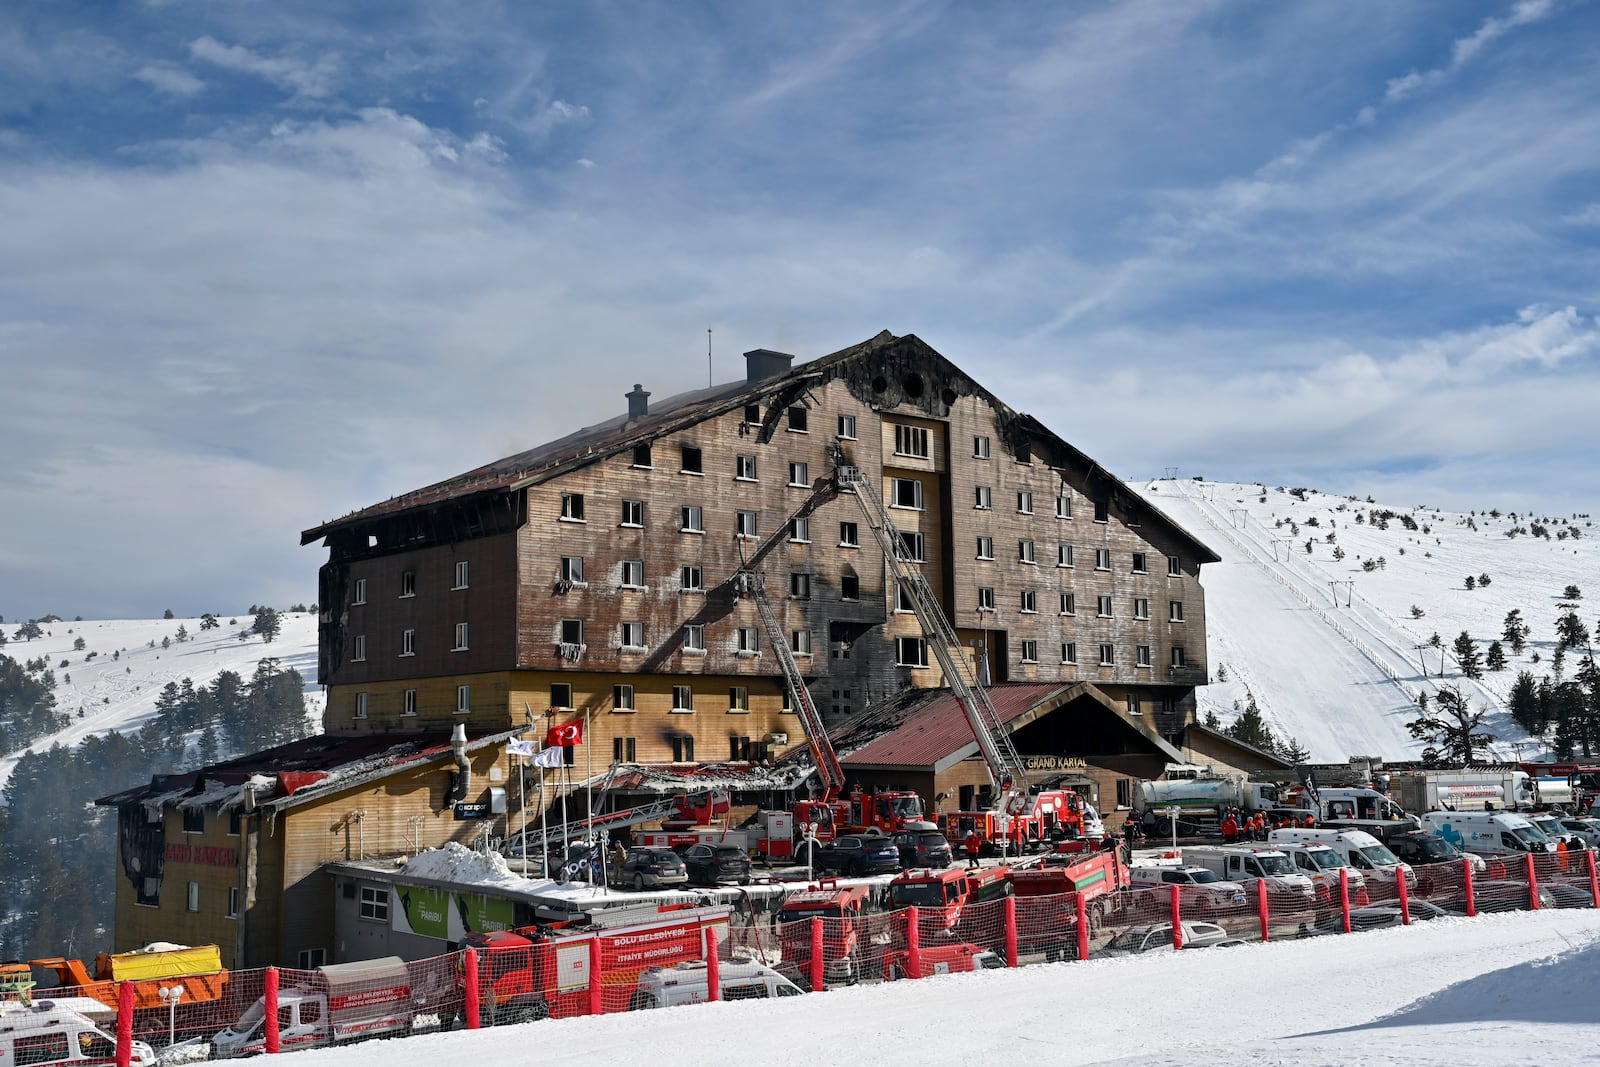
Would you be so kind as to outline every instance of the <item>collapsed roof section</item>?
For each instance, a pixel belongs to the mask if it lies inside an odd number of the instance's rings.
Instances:
[[[945,418],[960,395],[979,395],[993,408],[1001,440],[1012,453],[1034,455],[1075,478],[1088,495],[1103,500],[1122,514],[1158,521],[1191,547],[1200,563],[1218,562],[1216,553],[1077,448],[1059,437],[1033,416],[1012,409],[915,335],[896,336],[885,330],[869,340],[790,369],[791,356],[762,349],[746,353],[748,372],[746,380],[682,393],[650,406],[640,385],[628,394],[629,412],[533,448],[305,530],[302,545],[336,534],[359,536],[365,526],[377,528],[378,520],[446,505],[487,505],[471,522],[514,521],[514,513],[487,506],[488,502],[743,407],[764,402],[767,408],[757,438],[769,441],[785,408],[804,402],[811,389],[839,380],[863,403],[882,409],[913,408],[933,418]]]

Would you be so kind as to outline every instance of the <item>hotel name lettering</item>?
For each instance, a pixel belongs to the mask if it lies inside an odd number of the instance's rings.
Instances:
[[[174,843],[167,843],[165,849],[165,860],[171,863],[184,863],[220,867],[232,867],[237,865],[238,856],[237,849],[226,847],[202,846]]]
[[[1032,771],[1041,771],[1086,768],[1087,764],[1085,759],[1081,757],[1057,756],[1022,756],[1025,769]]]

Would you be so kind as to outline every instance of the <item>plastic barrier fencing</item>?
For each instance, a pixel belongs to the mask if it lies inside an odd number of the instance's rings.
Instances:
[[[551,1017],[657,1009],[710,1000],[767,999],[959,972],[1165,951],[1223,948],[1244,942],[1337,935],[1460,915],[1509,910],[1595,907],[1600,884],[1591,850],[1454,862],[1414,868],[1354,871],[1284,888],[1263,883],[1161,886],[1118,891],[1086,900],[1078,895],[1003,897],[965,906],[909,908],[891,912],[735,915],[732,921],[664,921],[647,926],[529,937],[515,949],[471,949],[420,961],[375,960],[304,970],[281,968],[229,972],[205,990],[137,981],[83,988],[7,988],[0,1003],[0,1038],[17,1066],[94,1061],[139,1067],[269,1054],[448,1029],[520,1025]]]

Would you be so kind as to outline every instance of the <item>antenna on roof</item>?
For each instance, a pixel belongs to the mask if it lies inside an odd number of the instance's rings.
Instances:
[[[712,364],[712,344],[711,339],[712,331],[709,327],[707,330],[708,342],[707,352],[708,358],[708,388],[712,387],[713,383]]]

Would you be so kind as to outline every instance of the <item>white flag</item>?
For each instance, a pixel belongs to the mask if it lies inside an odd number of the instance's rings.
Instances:
[[[507,753],[517,755],[532,756],[536,752],[534,739],[510,739],[507,744]]]
[[[533,755],[530,766],[548,768],[557,768],[563,765],[565,749],[559,746],[544,749]]]

